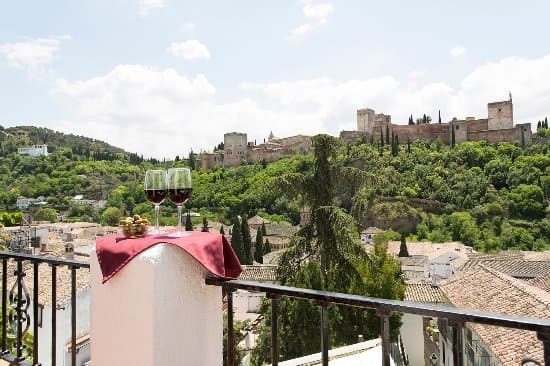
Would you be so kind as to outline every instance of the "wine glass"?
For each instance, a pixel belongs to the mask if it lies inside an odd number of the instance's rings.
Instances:
[[[172,168],[168,170],[167,176],[168,184],[168,198],[177,206],[178,214],[178,224],[176,232],[168,235],[172,237],[181,237],[190,235],[192,234],[187,233],[182,230],[182,204],[186,202],[190,198],[192,191],[192,182],[190,169],[186,168]]]
[[[167,180],[166,170],[147,170],[145,175],[144,188],[145,195],[148,200],[154,204],[156,228],[151,234],[157,235],[165,232],[160,230],[159,225],[159,215],[160,205],[165,199],[168,193]]]

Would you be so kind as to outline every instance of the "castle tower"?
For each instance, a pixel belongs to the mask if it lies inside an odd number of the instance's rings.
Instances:
[[[510,99],[507,101],[488,103],[488,130],[493,130],[506,129],[513,128],[513,106],[512,99],[510,93]]]
[[[373,109],[367,108],[363,109],[357,110],[357,131],[362,132],[367,132],[371,134],[373,132],[375,112]]]
[[[239,156],[242,158],[247,158],[247,133],[230,132],[224,134],[224,150],[226,155],[230,155]]]

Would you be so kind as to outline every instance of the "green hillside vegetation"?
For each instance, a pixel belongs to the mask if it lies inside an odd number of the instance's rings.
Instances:
[[[458,240],[484,251],[511,249],[539,250],[550,247],[549,199],[550,195],[550,142],[521,147],[517,144],[503,143],[496,146],[483,142],[467,142],[451,148],[439,142],[412,142],[398,147],[358,141],[340,146],[337,158],[346,166],[359,168],[373,176],[373,184],[357,193],[342,187],[338,191],[333,203],[353,215],[359,229],[371,224],[403,233],[411,239],[437,241]],[[17,196],[34,197],[45,196],[51,208],[58,212],[65,212],[71,220],[83,219],[109,223],[117,214],[126,215],[132,213],[152,216],[152,205],[144,200],[142,181],[146,169],[183,166],[186,160],[160,162],[154,159],[147,160],[96,140],[34,127],[0,128],[0,211],[14,212]],[[230,225],[235,215],[252,215],[259,214],[285,219],[297,225],[303,201],[299,195],[292,199],[278,195],[271,185],[275,178],[288,173],[305,173],[312,169],[313,156],[296,155],[267,165],[257,164],[203,171],[193,170],[193,195],[185,208],[200,212],[208,218]],[[71,207],[70,198],[80,193],[87,199],[107,199],[105,210],[96,211],[89,207]],[[50,156],[33,158],[16,154],[17,148],[42,143],[48,144]],[[166,201],[161,208],[161,224],[176,224],[175,206]],[[49,210],[43,216],[52,217]],[[202,218],[194,218],[199,225]]]

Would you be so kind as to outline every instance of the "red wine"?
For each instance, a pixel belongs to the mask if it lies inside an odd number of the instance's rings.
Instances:
[[[145,195],[148,200],[153,203],[158,205],[162,203],[166,197],[167,193],[167,189],[146,189],[145,191]]]
[[[168,192],[169,198],[174,204],[179,205],[183,204],[185,202],[191,197],[192,189],[193,188],[178,188],[176,189],[169,189]]]

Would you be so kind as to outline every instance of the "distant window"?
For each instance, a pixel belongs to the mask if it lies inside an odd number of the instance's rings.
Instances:
[[[499,108],[498,111],[501,112],[501,108]]]

